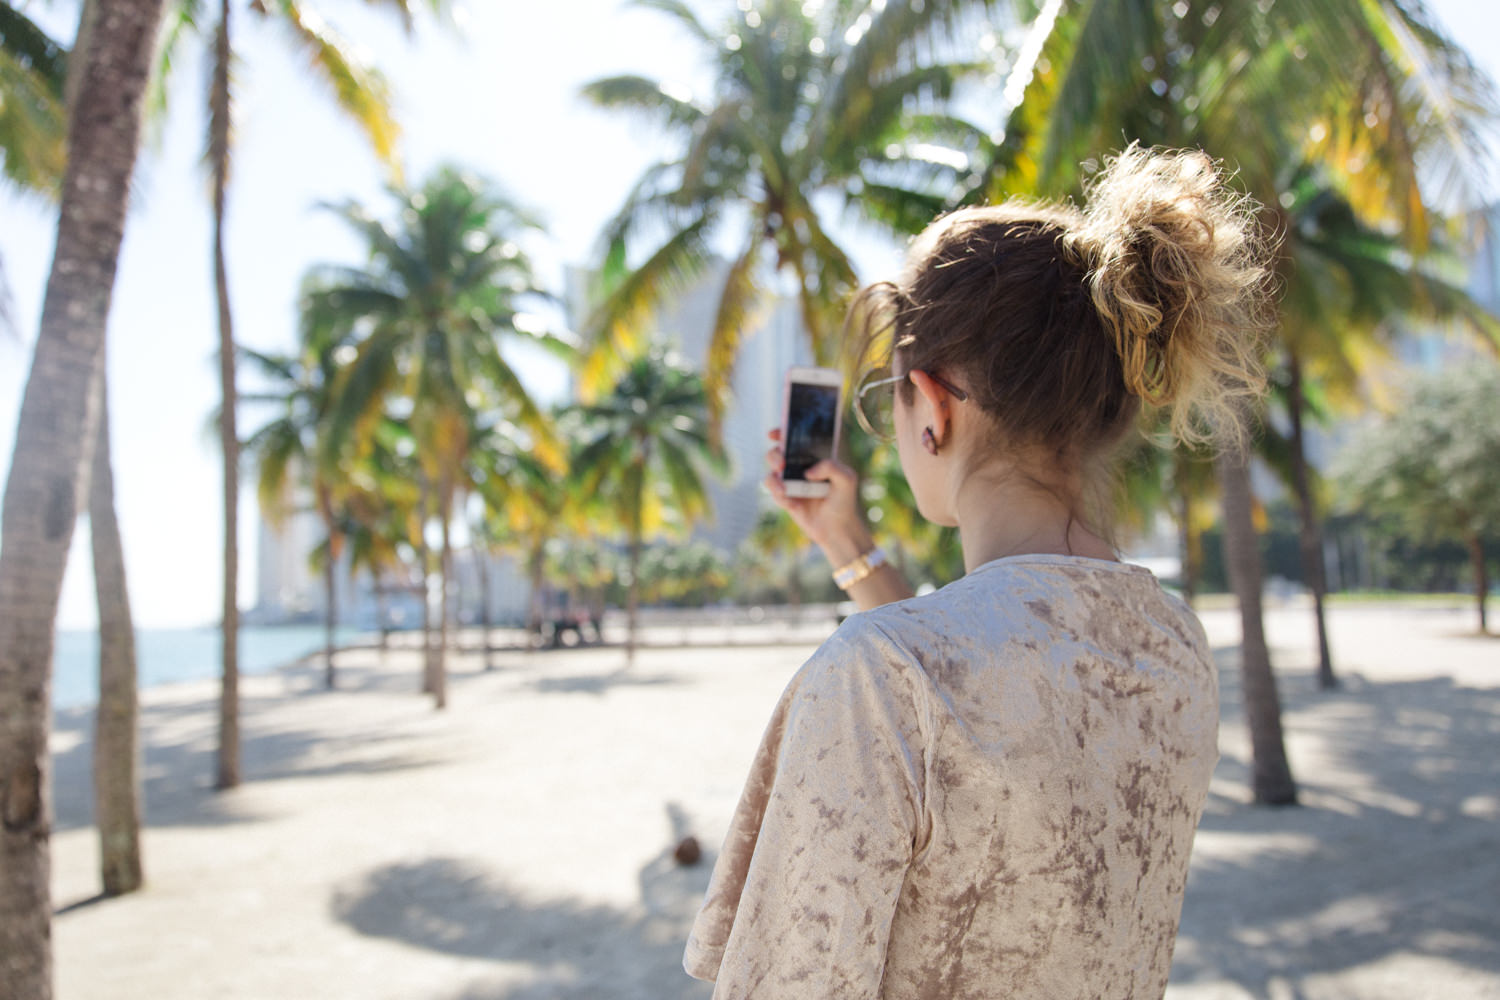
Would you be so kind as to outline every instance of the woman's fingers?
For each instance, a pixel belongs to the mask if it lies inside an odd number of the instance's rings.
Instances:
[[[783,483],[778,473],[773,471],[765,477],[764,484],[767,490],[778,505],[785,507],[787,499]]]
[[[855,483],[856,477],[852,469],[836,461],[826,459],[818,462],[808,468],[805,474],[806,478],[810,480],[827,481],[836,485],[847,485],[851,486]]]

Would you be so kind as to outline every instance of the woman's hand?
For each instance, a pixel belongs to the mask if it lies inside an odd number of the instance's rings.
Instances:
[[[806,478],[811,481],[826,481],[830,488],[826,497],[788,497],[781,476],[784,466],[784,455],[781,446],[781,430],[777,428],[768,432],[773,445],[766,456],[770,471],[765,480],[765,485],[776,504],[786,511],[812,542],[820,547],[832,566],[842,566],[873,548],[873,539],[860,513],[857,475],[848,466],[833,460],[823,460],[807,469]]]

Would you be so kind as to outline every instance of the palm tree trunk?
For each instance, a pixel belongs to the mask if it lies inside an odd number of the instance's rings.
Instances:
[[[1191,607],[1195,602],[1201,576],[1201,539],[1194,527],[1192,496],[1184,469],[1186,459],[1178,448],[1174,453],[1174,482],[1177,504],[1178,537],[1180,560],[1180,581],[1183,600]]]
[[[422,694],[434,694],[436,689],[436,659],[434,655],[431,598],[431,552],[427,543],[426,528],[429,519],[431,496],[431,489],[423,475],[420,490],[420,527],[418,532],[417,547],[421,593],[423,650]]]
[[[650,440],[641,439],[640,443],[639,474],[635,479],[636,496],[631,497],[632,507],[630,516],[628,565],[629,583],[627,594],[627,666],[633,665],[636,651],[639,597],[639,567],[642,554],[646,477],[650,462]]]
[[[375,570],[374,575],[373,587],[377,616],[377,624],[379,632],[379,651],[382,661],[388,653],[390,630],[386,588],[380,570]]]
[[[220,430],[223,459],[223,498],[224,504],[222,642],[222,668],[216,784],[219,789],[233,788],[240,783],[240,749],[238,688],[237,528],[239,447],[236,424],[235,350],[225,254],[225,224],[230,134],[230,6],[228,0],[221,0],[218,26],[215,36],[210,105],[210,133],[209,154],[213,184],[213,255],[219,330],[219,360],[221,387]]]
[[[1483,542],[1476,532],[1467,539],[1475,581],[1477,607],[1480,633],[1488,634],[1486,608],[1486,603],[1489,586]]]
[[[543,596],[545,560],[544,543],[538,542],[533,545],[529,554],[529,571],[531,591],[528,607],[527,630],[533,634],[540,635],[541,629],[541,612]]]
[[[335,653],[335,632],[337,616],[336,597],[336,570],[334,553],[337,547],[330,532],[328,550],[323,570],[325,593],[325,688],[332,691],[336,685],[336,680],[334,659]]]
[[[142,809],[138,725],[136,646],[127,590],[122,547],[114,500],[106,380],[101,376],[99,428],[93,457],[89,504],[100,643],[99,688],[93,760],[96,823],[100,840],[101,878],[105,896],[123,895],[139,888],[143,881],[140,839]]]
[[[1294,350],[1287,351],[1290,378],[1288,411],[1291,419],[1293,476],[1299,511],[1299,544],[1304,574],[1314,601],[1315,623],[1319,654],[1318,683],[1320,689],[1329,690],[1337,686],[1337,679],[1333,671],[1326,619],[1326,570],[1324,562],[1321,527],[1312,493],[1304,445],[1304,400],[1301,362]]]
[[[74,54],[80,75],[77,106],[69,121],[69,155],[62,188],[56,241],[31,368],[21,406],[0,521],[0,978],[9,1000],[48,1000],[52,995],[49,760],[50,692],[55,620],[66,560],[95,442],[106,325],[140,133],[140,111],[164,0],[98,0],[93,44]]]
[[[627,641],[626,645],[627,665],[633,665],[636,651],[639,596],[639,567],[642,549],[642,535],[639,510],[637,511],[632,526],[629,541],[629,585],[627,593]]]
[[[446,658],[447,654],[450,612],[450,586],[452,562],[450,531],[450,522],[452,499],[451,490],[444,485],[439,498],[442,546],[440,557],[441,590],[438,612],[439,620],[438,629],[439,639],[436,652],[433,685],[434,707],[440,710],[446,708]]]
[[[488,563],[488,553],[478,547],[475,551],[479,585],[480,608],[478,617],[480,626],[483,666],[486,671],[493,670],[490,611],[490,575]]]
[[[1256,804],[1285,805],[1297,803],[1297,791],[1285,752],[1278,695],[1264,633],[1262,602],[1262,568],[1251,513],[1252,498],[1247,453],[1243,447],[1227,449],[1216,460],[1221,485],[1224,522],[1224,560],[1241,609],[1242,629],[1241,654],[1242,690],[1252,747],[1252,790]]]

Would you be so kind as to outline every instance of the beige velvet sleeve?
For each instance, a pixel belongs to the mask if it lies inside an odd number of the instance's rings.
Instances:
[[[687,948],[684,966],[693,977],[716,981],[715,998],[754,997],[758,1000],[879,997],[892,918],[923,826],[923,693],[913,671],[901,669],[902,655],[873,627],[861,626],[856,617],[825,644],[793,679],[777,706],[757,754]]]

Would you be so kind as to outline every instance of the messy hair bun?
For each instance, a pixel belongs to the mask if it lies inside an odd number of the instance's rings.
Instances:
[[[936,220],[912,243],[902,275],[861,291],[849,313],[850,347],[865,368],[887,364],[898,350],[901,367],[951,373],[990,417],[1005,444],[1043,446],[1062,459],[1087,464],[1107,455],[1134,425],[1142,404],[1171,407],[1171,428],[1182,442],[1238,442],[1248,398],[1264,390],[1259,360],[1270,273],[1251,202],[1227,188],[1210,158],[1196,151],[1148,151],[1134,145],[1110,160],[1088,186],[1085,207],[1017,200],[956,210]]]
[[[1087,286],[1095,309],[1120,358],[1125,388],[1151,406],[1172,406],[1171,427],[1178,440],[1197,443],[1211,436],[1237,438],[1246,398],[1263,392],[1264,378],[1259,359],[1269,275],[1251,201],[1225,187],[1212,161],[1200,151],[1149,152],[1134,144],[1107,163],[1088,187],[1082,224],[1063,237],[1063,243],[1088,264]]]

